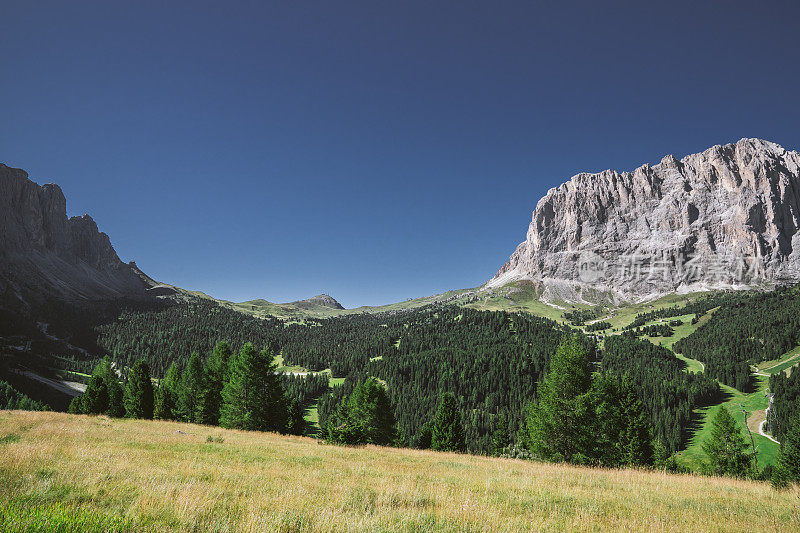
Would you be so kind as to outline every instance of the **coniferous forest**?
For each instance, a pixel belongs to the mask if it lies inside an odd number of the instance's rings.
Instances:
[[[696,408],[716,404],[721,396],[718,381],[747,390],[751,364],[778,356],[797,344],[798,290],[783,289],[769,293],[721,294],[704,297],[686,304],[640,314],[622,331],[597,336],[592,333],[608,330],[608,324],[579,326],[589,333],[530,314],[480,310],[443,305],[375,314],[356,314],[294,322],[250,316],[208,299],[191,299],[179,304],[127,308],[94,328],[98,348],[110,355],[102,359],[73,353],[53,358],[53,366],[88,384],[86,393],[72,401],[71,412],[175,420],[223,426],[304,434],[316,432],[304,419],[309,408],[316,408],[321,439],[351,445],[368,443],[462,451],[481,454],[564,458],[563,452],[540,446],[548,437],[536,432],[546,425],[542,413],[549,408],[540,388],[551,371],[551,358],[567,338],[579,344],[593,375],[575,400],[587,420],[603,416],[606,424],[584,428],[605,444],[569,451],[572,462],[609,465],[653,463],[686,447]],[[774,398],[767,425],[778,439],[786,432],[800,394],[796,372],[789,377],[776,373],[769,382]],[[642,334],[668,336],[683,322],[676,320],[651,325],[647,322],[692,314],[707,319],[694,333],[675,343],[676,350],[705,363],[706,372],[692,374],[670,350],[637,337]],[[7,386],[5,405],[33,409],[45,407]],[[570,313],[571,321],[585,322],[593,313]],[[279,372],[275,362],[294,369],[295,375]],[[625,425],[634,417],[640,426]],[[635,443],[620,441],[639,435]],[[633,459],[631,446],[641,450]]]
[[[716,310],[708,321],[687,337],[674,344],[674,351],[705,363],[705,373],[725,384],[746,392],[752,386],[750,365],[779,357],[800,343],[800,290],[794,287],[767,292],[753,292],[736,298]]]

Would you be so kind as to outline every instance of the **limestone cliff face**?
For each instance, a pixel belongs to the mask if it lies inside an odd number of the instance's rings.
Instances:
[[[127,265],[120,260],[105,233],[99,232],[96,224],[88,215],[68,218],[66,212],[66,200],[60,188],[54,184],[38,185],[30,180],[24,171],[0,164],[0,297],[4,303],[15,302],[27,305],[47,301],[53,298],[72,301],[144,296],[152,281],[141,273],[133,264]]]
[[[580,173],[551,191],[537,203],[526,238],[485,287],[497,287],[518,279],[530,279],[542,285],[545,297],[567,301],[596,300],[599,294],[612,299],[636,300],[668,292],[800,281],[800,154],[760,139],[743,139],[736,143],[718,146],[680,160],[668,155],[656,166],[644,165],[631,172],[605,171],[595,174]]]

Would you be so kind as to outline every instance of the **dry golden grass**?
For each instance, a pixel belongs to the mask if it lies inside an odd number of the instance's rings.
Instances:
[[[54,413],[12,412],[0,412],[0,531],[51,529],[73,530],[328,531],[529,531],[533,530],[782,531],[800,530],[800,491],[775,492],[769,485],[737,480],[628,470],[591,469],[452,454],[375,447],[347,448],[321,445],[312,439],[235,431],[178,423],[119,420]],[[222,437],[223,442],[208,442],[207,437]]]

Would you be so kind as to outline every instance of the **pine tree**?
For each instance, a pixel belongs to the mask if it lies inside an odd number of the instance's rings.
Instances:
[[[580,462],[584,460],[587,450],[591,448],[591,439],[590,430],[591,426],[590,397],[591,375],[588,351],[576,336],[570,336],[563,340],[550,361],[550,371],[538,387],[538,401],[529,411],[526,426],[526,435],[529,447],[534,455],[542,459],[554,461]]]
[[[364,444],[387,445],[392,443],[397,436],[394,415],[384,386],[374,378],[370,378],[363,382],[359,382],[354,388],[350,395],[342,399],[332,423],[328,425],[328,441],[346,444]]]
[[[86,414],[98,414],[105,413],[108,408],[108,392],[105,381],[98,373],[94,373],[91,377],[86,389],[82,397],[81,402],[82,412]]]
[[[288,408],[286,399],[271,353],[265,350],[259,353],[252,344],[247,343],[242,348],[239,354],[232,357],[230,361],[228,379],[222,390],[223,403],[220,416],[220,425],[224,427],[248,430],[285,432],[288,422]]]
[[[138,360],[133,366],[130,371],[124,399],[126,412],[126,416],[130,418],[145,419],[152,419],[154,407],[154,394],[148,364],[143,360]]]
[[[289,407],[289,415],[287,429],[287,433],[294,435],[303,435],[306,428],[306,422],[304,416],[304,410],[298,401],[292,400]]]
[[[69,404],[68,408],[67,413],[72,414],[82,414],[85,412],[83,404],[83,395],[80,395],[73,397]]]
[[[742,477],[750,473],[753,456],[748,451],[748,446],[734,419],[725,407],[721,406],[717,411],[712,421],[712,427],[710,439],[702,446],[709,459],[709,466],[712,473],[718,475],[728,475],[738,477]]]
[[[456,398],[452,393],[448,392],[442,396],[442,400],[433,422],[431,442],[431,449],[438,451],[450,451],[461,452],[465,451],[466,447],[463,428],[458,410]]]
[[[226,342],[220,342],[214,349],[204,365],[204,375],[197,406],[197,423],[211,425],[219,425],[220,411],[222,403],[222,391],[225,380],[232,351]]]
[[[796,483],[800,484],[800,412],[797,412],[784,431],[783,439],[780,444],[779,470],[783,483]]]
[[[202,360],[196,351],[190,357],[187,366],[183,371],[178,389],[178,396],[174,413],[177,419],[187,422],[196,422],[198,413],[198,404],[203,386],[203,380],[204,376]]]
[[[179,387],[180,385],[180,375],[176,363],[172,361],[163,379],[160,380],[155,397],[154,417],[163,420],[173,420],[177,418],[175,413]]]
[[[431,449],[432,435],[433,421],[429,420],[422,425],[416,439],[416,447],[420,449]]]
[[[631,466],[652,466],[654,461],[651,426],[644,406],[637,395],[632,381],[627,375],[620,384],[620,393],[621,409],[625,422],[624,430],[620,438],[622,454],[621,459],[621,464]]]
[[[501,415],[499,419],[495,430],[492,436],[490,451],[490,455],[497,457],[501,456],[504,452],[506,448],[510,443],[510,439],[508,429],[508,421],[505,415]]]
[[[123,389],[119,382],[111,360],[107,355],[96,368],[94,372],[98,374],[105,382],[108,395],[108,406],[105,412],[108,416],[119,418],[125,416],[124,397]]]

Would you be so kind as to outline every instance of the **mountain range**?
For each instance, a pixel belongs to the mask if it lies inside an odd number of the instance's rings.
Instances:
[[[673,292],[690,292],[719,288],[741,288],[800,281],[800,155],[771,142],[758,139],[743,139],[735,143],[716,146],[680,159],[667,155],[656,165],[645,164],[628,173],[609,170],[593,174],[581,173],[549,191],[536,205],[525,239],[491,280],[480,287],[396,305],[402,307],[439,301],[474,302],[513,282],[530,281],[543,302],[589,303],[638,301]],[[56,184],[36,185],[24,171],[0,164],[0,303],[7,308],[30,311],[53,300],[79,305],[97,301],[147,301],[177,295],[188,297],[203,295],[152,280],[134,264],[121,262],[110,241],[89,216],[67,217],[65,196]],[[258,299],[231,305],[243,311],[282,315],[323,313],[326,317],[344,311],[342,305],[326,294],[281,305]],[[376,312],[394,307],[363,308]]]

